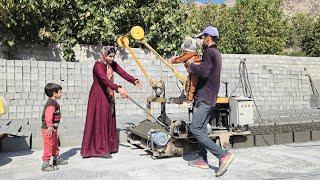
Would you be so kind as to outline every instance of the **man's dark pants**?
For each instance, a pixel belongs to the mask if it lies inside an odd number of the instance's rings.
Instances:
[[[203,160],[207,161],[207,149],[215,156],[219,159],[223,156],[226,155],[227,152],[218,146],[213,140],[208,137],[208,134],[207,125],[212,115],[213,109],[213,107],[209,105],[202,101],[195,104],[193,113],[192,118],[192,122],[190,126],[190,130],[195,138],[196,138],[199,144],[199,156],[201,156]]]

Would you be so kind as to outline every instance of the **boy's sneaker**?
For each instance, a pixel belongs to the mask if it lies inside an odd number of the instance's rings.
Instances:
[[[54,171],[58,170],[58,168],[49,164],[45,165],[42,165],[42,170],[43,172]]]
[[[205,161],[199,158],[200,159],[192,160],[194,161],[189,161],[188,164],[190,166],[199,168],[204,169],[208,169],[209,167],[208,163]]]
[[[227,170],[228,166],[230,165],[234,158],[234,154],[230,152],[228,152],[225,156],[221,157],[219,161],[219,169],[216,173],[216,177],[222,176]]]
[[[53,160],[53,166],[61,165],[65,165],[68,164],[68,161],[63,159],[59,156],[57,159],[58,160]]]

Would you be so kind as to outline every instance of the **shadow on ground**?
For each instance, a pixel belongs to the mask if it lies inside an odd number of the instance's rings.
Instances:
[[[77,148],[72,148],[69,150],[65,152],[60,155],[63,159],[67,160],[71,157],[77,154],[78,151],[82,149],[79,147],[75,147]]]
[[[12,159],[10,157],[20,156],[29,155],[33,153],[33,151],[29,151],[31,150],[27,151],[23,151],[13,152],[0,153],[0,167],[3,166],[4,166],[10,163],[11,161],[12,163]]]

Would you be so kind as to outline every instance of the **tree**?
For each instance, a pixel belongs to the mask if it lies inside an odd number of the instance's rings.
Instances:
[[[198,27],[198,32],[204,28],[205,26],[212,25],[217,27],[220,33],[219,47],[223,53],[257,54],[277,54],[281,53],[285,46],[286,38],[286,31],[288,26],[284,18],[281,7],[282,0],[238,0],[235,7],[228,7],[224,5],[207,4],[199,7],[193,6],[195,10],[190,11],[189,15],[191,19],[187,20],[188,27],[192,27],[193,30]]]
[[[113,44],[120,35],[129,32],[132,26],[139,25],[145,28],[146,38],[153,47],[162,53],[167,53],[177,49],[177,46],[185,34],[185,26],[181,0],[164,0],[160,1],[156,0],[141,1],[129,0],[94,0],[89,3],[84,0],[7,0],[0,0],[0,15],[4,17],[0,21],[0,26],[3,30],[0,35],[2,44],[12,46],[17,43],[29,42],[40,43],[62,43],[64,48],[64,59],[74,61],[74,54],[71,48],[77,43],[94,44]]]
[[[302,41],[302,50],[305,51],[308,56],[320,57],[320,17],[319,17],[314,21],[313,25],[313,29],[312,27],[311,32],[305,35]]]
[[[289,26],[287,33],[288,40],[286,43],[286,48],[285,50],[287,54],[291,55],[302,56],[306,56],[306,52],[302,50],[303,44],[303,42],[306,36],[310,36],[310,35],[312,31],[314,22],[314,18],[309,14],[301,13],[295,15],[290,18],[288,18]]]
[[[9,46],[13,46],[17,42],[22,42],[27,41],[32,42],[37,40],[39,26],[41,26],[39,20],[38,22],[39,16],[39,11],[35,8],[38,6],[38,2],[34,0],[21,0],[17,2],[13,0],[0,0],[0,39],[0,44]]]
[[[287,28],[287,24],[285,20],[283,15],[281,5],[283,0],[238,0],[235,7],[230,10],[232,15],[236,33],[233,33],[233,36],[228,37],[234,39],[234,45],[239,46],[238,48],[234,47],[235,51],[234,53],[264,54],[279,54],[284,49],[286,40],[285,33]]]

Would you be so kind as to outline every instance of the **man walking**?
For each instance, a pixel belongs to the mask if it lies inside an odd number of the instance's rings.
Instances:
[[[189,60],[187,63],[188,67],[188,71],[198,77],[198,82],[194,99],[194,110],[192,118],[192,122],[190,128],[193,135],[197,140],[199,144],[199,156],[197,160],[189,162],[189,165],[200,168],[209,168],[208,164],[207,155],[207,150],[209,150],[213,155],[219,159],[219,169],[216,173],[216,176],[220,176],[223,175],[234,158],[233,154],[224,150],[216,144],[213,140],[208,137],[207,126],[208,122],[212,115],[212,111],[216,104],[216,101],[219,90],[220,84],[220,76],[221,72],[222,60],[221,54],[218,48],[216,43],[219,35],[217,28],[209,26],[204,29],[202,33],[198,34],[197,37],[203,40],[204,51],[202,59],[202,63],[199,65],[194,64],[193,60]]]

